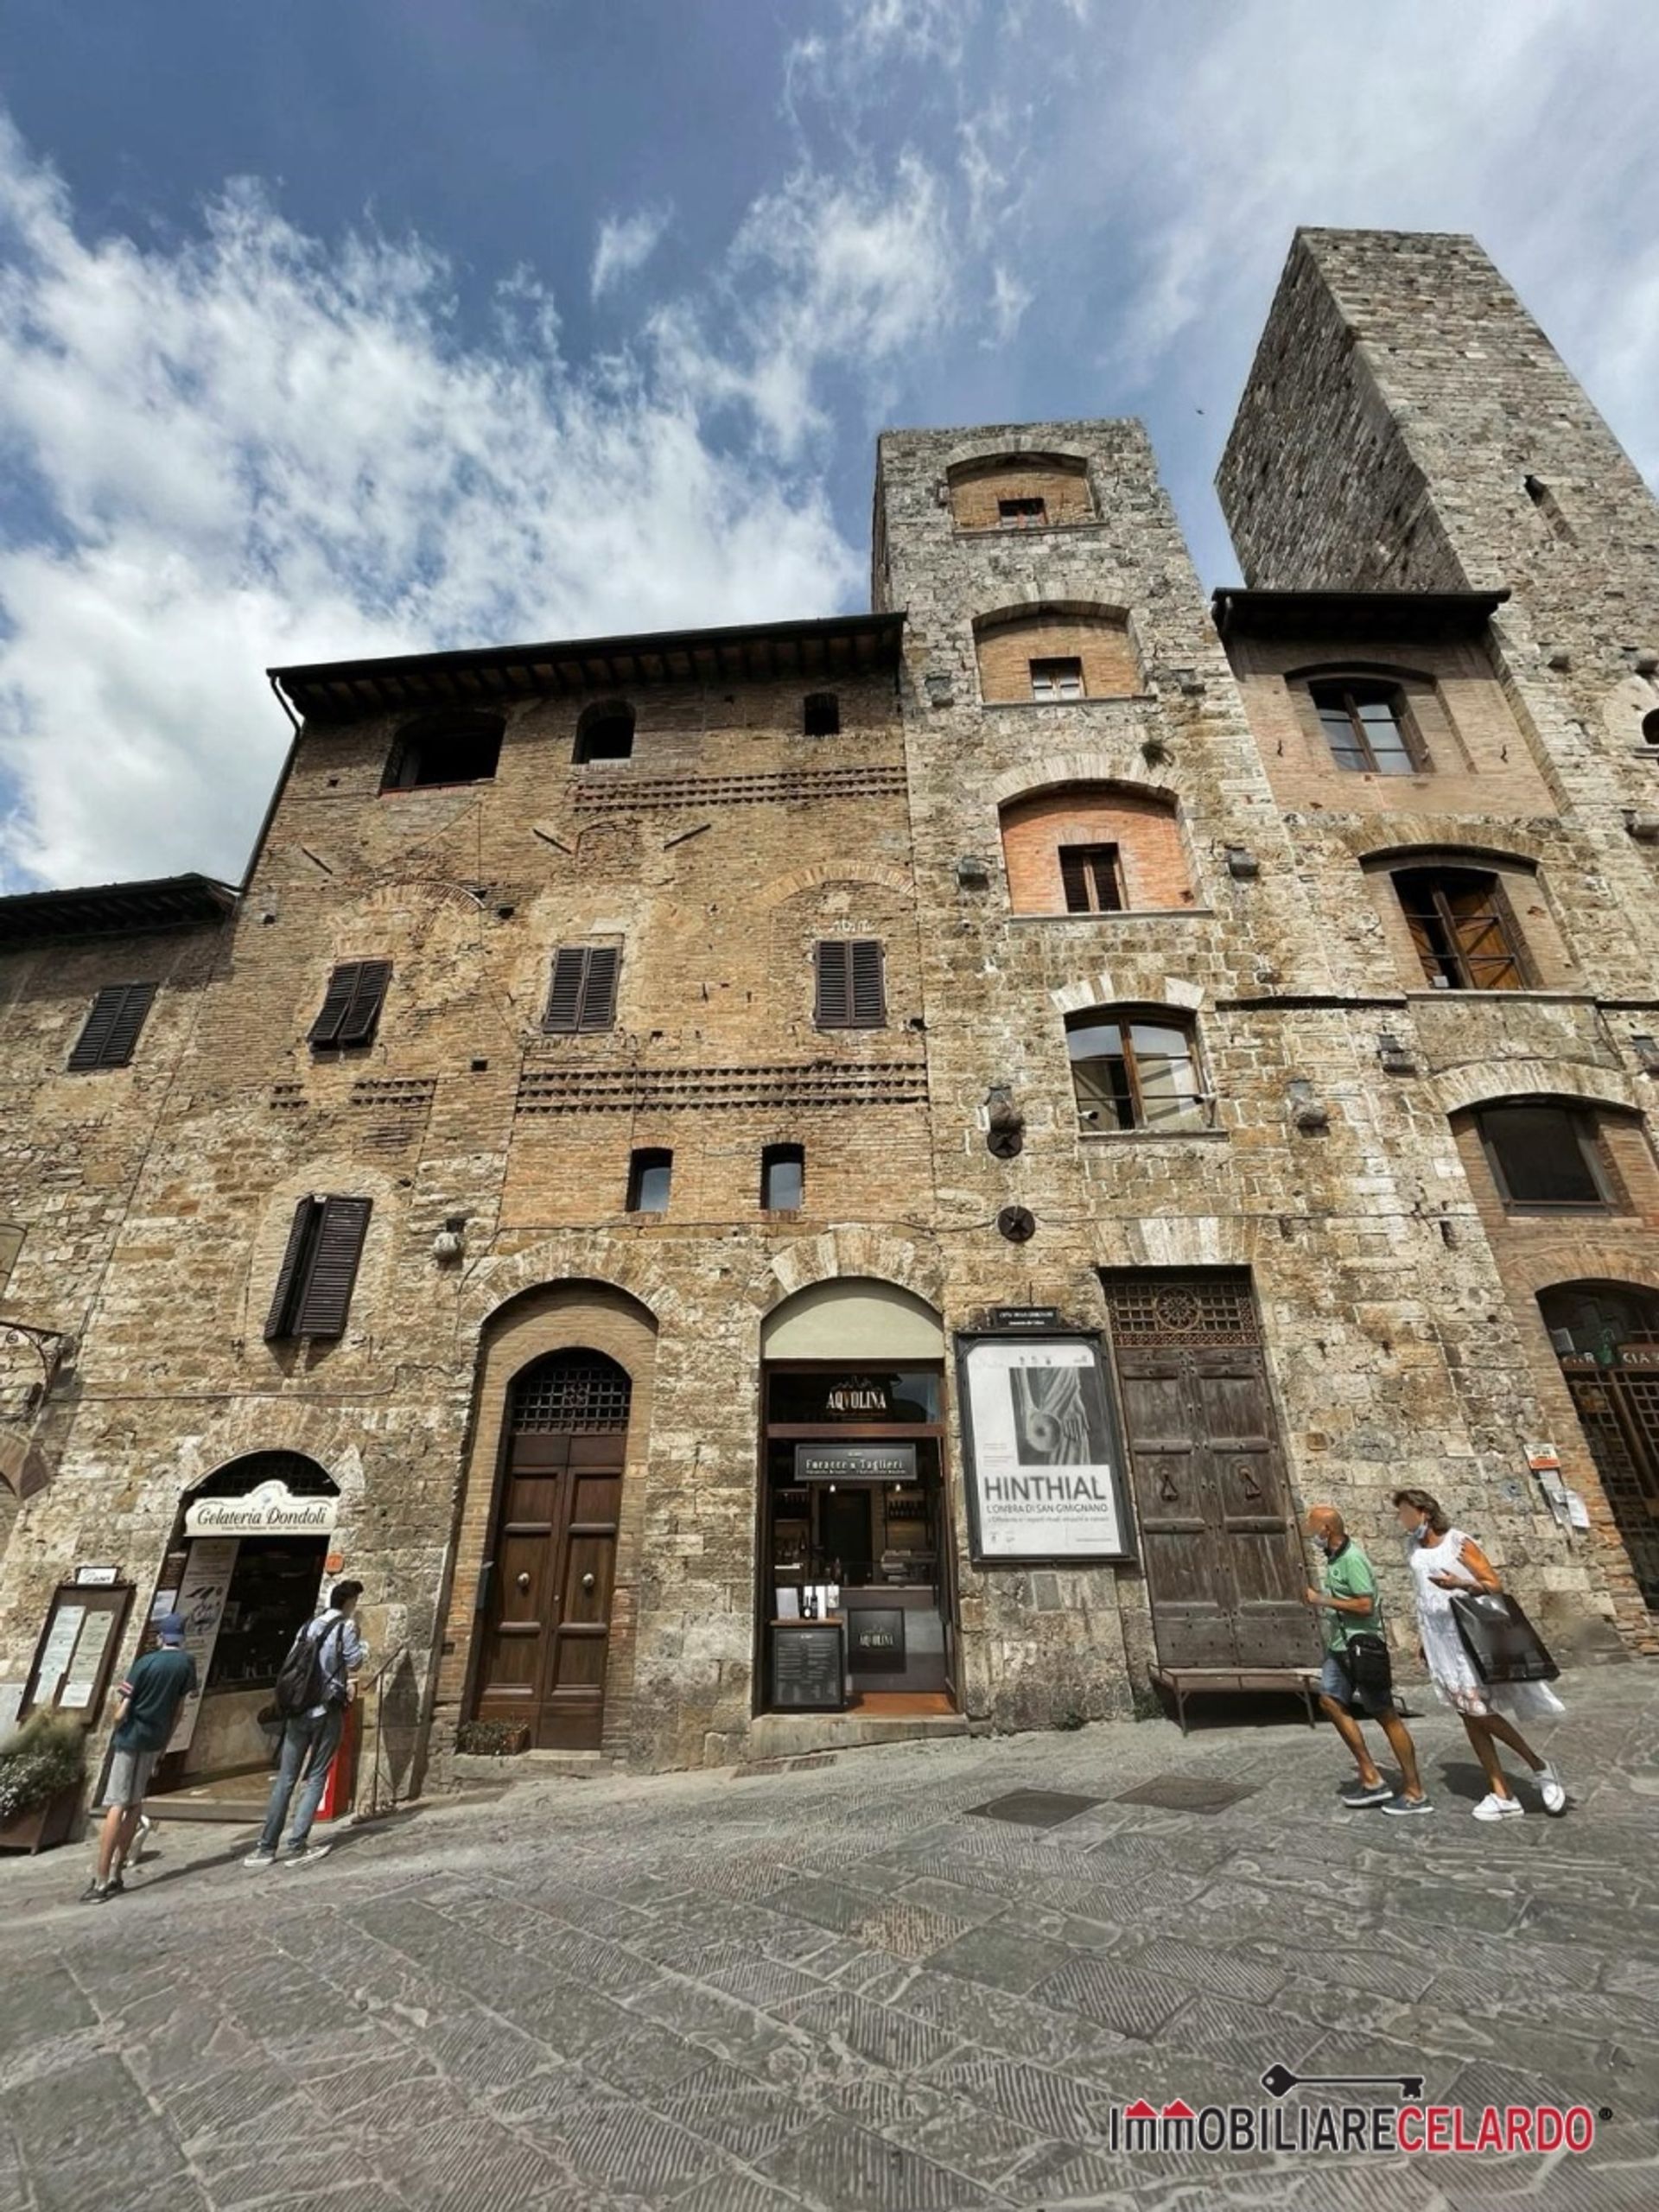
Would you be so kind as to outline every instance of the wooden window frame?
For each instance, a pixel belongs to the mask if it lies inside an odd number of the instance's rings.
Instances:
[[[1507,1215],[1583,1215],[1594,1217],[1630,1211],[1630,1205],[1605,1151],[1599,1118],[1578,1105],[1548,1100],[1532,1101],[1497,1101],[1474,1114],[1475,1128],[1497,1196]],[[1522,1111],[1529,1107],[1561,1114],[1569,1121],[1582,1158],[1600,1195],[1599,1198],[1553,1200],[1518,1198],[1513,1195],[1498,1146],[1487,1127],[1488,1115],[1496,1110]]]
[[[998,496],[997,530],[1015,531],[1043,529],[1048,526],[1047,499],[1041,494]]]
[[[1447,864],[1400,868],[1391,871],[1391,882],[1429,988],[1488,994],[1529,988],[1534,979],[1526,957],[1524,940],[1501,877],[1493,869]],[[1478,956],[1488,963],[1505,962],[1515,976],[1513,983],[1475,981],[1470,955],[1459,938],[1470,924],[1486,925],[1496,931],[1502,953]],[[1486,912],[1459,917],[1449,903],[1447,880],[1462,878],[1471,887],[1478,883],[1489,887]],[[1418,914],[1408,903],[1406,885],[1413,880],[1427,887],[1429,911]],[[1417,925],[1437,927],[1444,941],[1444,950],[1417,943]],[[1428,969],[1431,958],[1443,974],[1449,966],[1456,976],[1438,986]]]
[[[307,1037],[313,1052],[364,1050],[374,1040],[393,969],[390,960],[361,959],[338,963],[331,972],[319,1013]]]
[[[266,1342],[339,1338],[345,1332],[372,1214],[372,1200],[365,1196],[311,1196],[297,1201],[264,1333]]]
[[[1123,912],[1128,908],[1120,844],[1105,842],[1090,844],[1061,845],[1057,848],[1065,911],[1069,914],[1099,914]],[[1103,880],[1109,895],[1102,897]]]
[[[1154,1135],[1182,1137],[1214,1126],[1214,1096],[1208,1088],[1195,1020],[1162,1009],[1121,1009],[1107,1007],[1083,1010],[1067,1027],[1068,1050],[1079,1134],[1103,1135]],[[1136,1028],[1159,1027],[1179,1032],[1185,1039],[1194,1084],[1189,1098],[1195,1120],[1176,1127],[1162,1126],[1147,1119],[1144,1086],[1134,1046]],[[1077,1088],[1076,1070],[1081,1066],[1096,1066],[1114,1058],[1122,1059],[1132,1119],[1127,1126],[1120,1120],[1115,1128],[1101,1128],[1084,1121],[1084,1101]],[[1088,1028],[1109,1024],[1118,1028],[1122,1048],[1120,1055],[1102,1054],[1079,1055],[1070,1051],[1070,1039]]]
[[[1307,686],[1325,745],[1338,772],[1386,775],[1433,772],[1433,766],[1411,713],[1408,693],[1398,681],[1389,677],[1357,676],[1310,678]],[[1387,703],[1408,766],[1403,771],[1380,766],[1358,709],[1363,704]],[[1344,749],[1361,756],[1357,763],[1343,759],[1333,744],[1324,718],[1327,713],[1345,715],[1351,741]]]
[[[884,941],[874,938],[833,938],[818,940],[815,948],[815,1026],[822,1029],[878,1029],[887,1026]]]
[[[622,951],[620,944],[595,944],[559,947],[550,963],[549,993],[541,1025],[544,1034],[587,1034],[608,1033],[614,1028]]]
[[[630,1214],[651,1217],[666,1217],[671,1205],[673,1152],[669,1147],[635,1147],[630,1154],[625,1210]],[[664,1203],[659,1206],[646,1207],[641,1204],[645,1175],[662,1170],[668,1177],[664,1192]]]
[[[99,989],[67,1063],[67,1071],[89,1072],[130,1065],[160,985],[153,982],[105,985]]]
[[[1073,702],[1087,698],[1086,679],[1083,659],[1080,655],[1040,656],[1027,661],[1033,702],[1049,704]],[[1071,679],[1058,677],[1051,672],[1061,670],[1075,671],[1077,689],[1074,691],[1057,688],[1050,690],[1039,690],[1041,683],[1058,684]]]
[[[764,1147],[761,1153],[760,1207],[763,1211],[775,1213],[798,1213],[804,1211],[805,1192],[805,1147],[799,1143],[780,1143]],[[774,1168],[791,1164],[798,1167],[801,1195],[795,1206],[785,1207],[774,1205],[771,1192],[771,1177]]]

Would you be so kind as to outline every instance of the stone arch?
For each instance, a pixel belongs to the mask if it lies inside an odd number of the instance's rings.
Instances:
[[[484,1258],[468,1270],[458,1305],[461,1326],[481,1332],[493,1317],[527,1293],[564,1282],[581,1282],[626,1295],[640,1305],[655,1326],[664,1321],[677,1305],[677,1294],[652,1262],[640,1252],[619,1246],[607,1254],[607,1274],[601,1277],[592,1273],[592,1239],[580,1232],[568,1231],[543,1239],[522,1252]]]
[[[1444,861],[1533,870],[1543,866],[1548,849],[1545,840],[1510,822],[1503,825],[1501,842],[1471,836],[1471,824],[1454,817],[1408,818],[1388,817],[1342,829],[1338,836],[1362,867],[1389,868],[1397,864],[1419,865]]]
[[[1109,785],[1144,799],[1155,800],[1179,806],[1179,795],[1172,786],[1154,783],[1125,772],[1123,763],[1100,751],[1081,750],[1051,756],[1039,770],[1027,763],[1005,772],[992,782],[988,796],[999,810],[1007,804],[1064,786],[1095,785]]]
[[[902,1286],[871,1276],[849,1275],[830,1278],[791,1292],[767,1311],[761,1321],[762,1357],[766,1358],[831,1356],[852,1360],[883,1357],[943,1360],[945,1348],[943,1318],[936,1303]],[[838,1339],[835,1351],[826,1356],[811,1338],[798,1346],[780,1333],[794,1323],[822,1334],[825,1313],[829,1317],[829,1339]]]
[[[1444,1071],[1433,1079],[1435,1097],[1446,1116],[1501,1101],[1529,1098],[1563,1098],[1640,1116],[1644,1105],[1633,1081],[1620,1071],[1593,1065],[1556,1059],[1519,1058],[1474,1061]]]
[[[850,859],[844,861],[823,863],[776,877],[753,894],[750,904],[760,910],[770,909],[781,905],[806,891],[835,883],[865,883],[879,885],[903,896],[909,896],[913,887],[905,872],[876,862]]]
[[[1179,1014],[1192,1015],[1204,1005],[1206,995],[1203,986],[1187,979],[1158,973],[1148,964],[1128,963],[1111,971],[1099,971],[1050,990],[1051,1002],[1063,1016],[1081,1013],[1092,1007],[1118,1005],[1160,1006]]]
[[[943,1300],[944,1268],[938,1255],[873,1228],[841,1228],[786,1245],[772,1255],[758,1294],[762,1316],[803,1288],[837,1278],[867,1278],[889,1282],[919,1297],[938,1309]]]

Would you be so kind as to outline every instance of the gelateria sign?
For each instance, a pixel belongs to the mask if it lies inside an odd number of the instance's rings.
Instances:
[[[329,1534],[335,1528],[339,1501],[334,1496],[300,1496],[280,1480],[269,1480],[242,1497],[206,1497],[196,1499],[186,1509],[185,1529],[188,1536],[312,1535]]]

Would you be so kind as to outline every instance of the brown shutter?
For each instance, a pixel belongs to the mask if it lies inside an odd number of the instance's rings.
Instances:
[[[391,971],[391,963],[384,961],[364,961],[353,964],[355,973],[349,1003],[340,1024],[337,1041],[343,1046],[367,1045],[374,1036]]]
[[[264,1334],[268,1342],[289,1335],[289,1319],[296,1280],[318,1209],[314,1199],[304,1197],[296,1205],[285,1251]]]
[[[299,1337],[335,1338],[343,1333],[372,1203],[366,1198],[330,1197],[324,1200],[313,1255],[300,1299],[292,1333]]]
[[[820,940],[817,947],[817,988],[816,1020],[820,1027],[845,1027],[850,1020],[850,992],[849,947],[845,939]]]
[[[337,966],[331,973],[321,1008],[309,1032],[308,1040],[314,1047],[331,1046],[340,1042],[340,1031],[350,1008],[360,963],[352,963]]]
[[[606,1031],[613,1025],[619,956],[616,947],[597,946],[587,948],[579,1015],[575,1026],[583,1032]]]
[[[855,940],[851,944],[851,1024],[855,1027],[880,1027],[886,1019],[883,947],[877,940]]]
[[[108,986],[99,991],[82,1032],[71,1053],[67,1065],[72,1071],[128,1064],[157,987],[154,982]]]
[[[545,1030],[556,1032],[574,1032],[578,1026],[585,969],[585,953],[582,948],[562,948],[556,952],[553,963],[550,995],[543,1026]]]
[[[1065,908],[1068,912],[1089,912],[1090,904],[1086,864],[1083,855],[1083,848],[1062,848],[1059,857]]]

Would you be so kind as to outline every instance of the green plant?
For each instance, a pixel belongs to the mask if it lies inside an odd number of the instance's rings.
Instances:
[[[32,1813],[62,1791],[80,1783],[86,1770],[86,1732],[73,1719],[44,1711],[33,1715],[0,1748],[0,1826]]]

